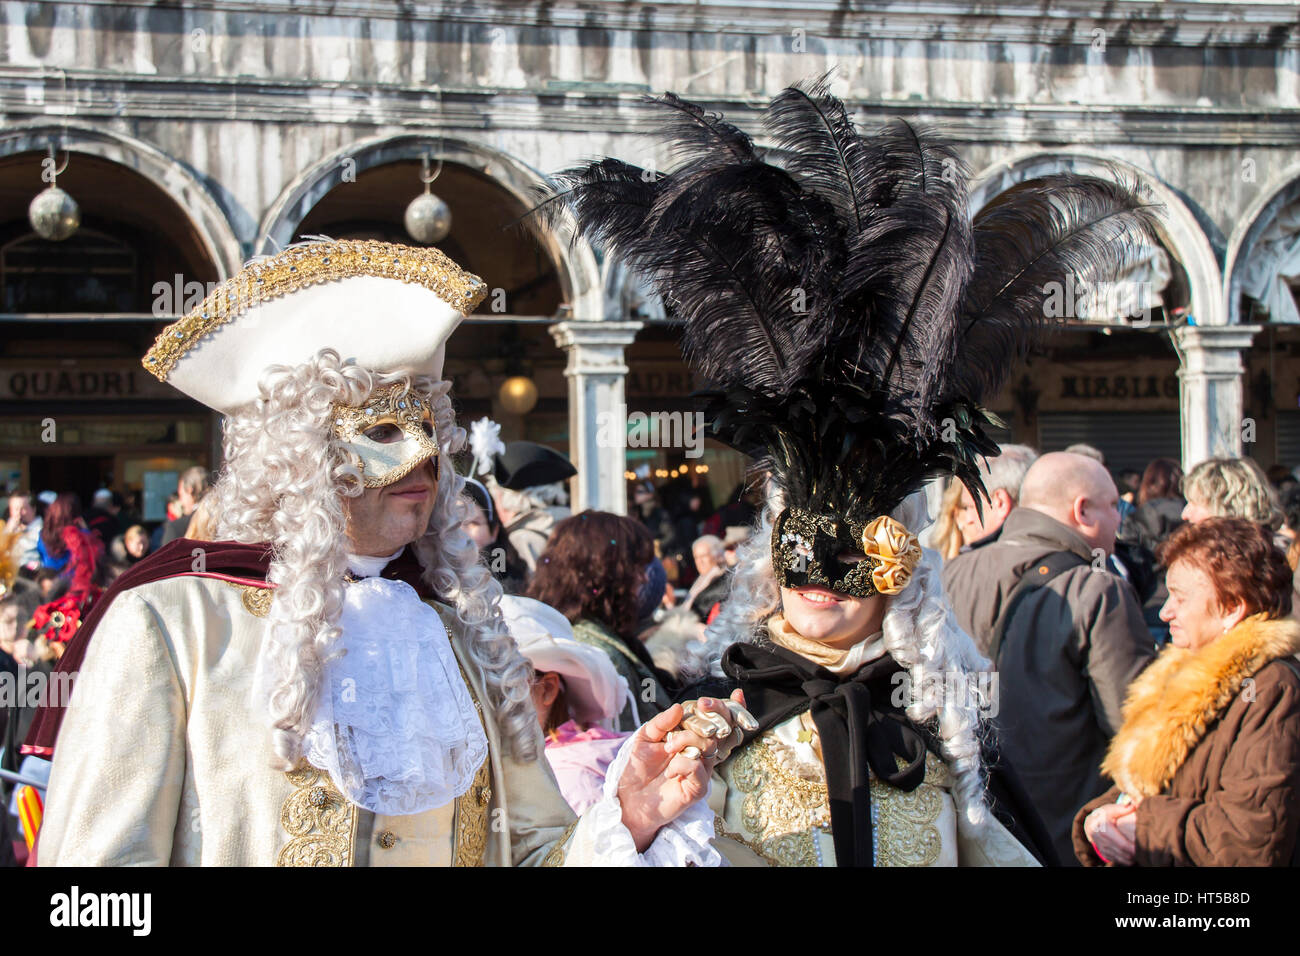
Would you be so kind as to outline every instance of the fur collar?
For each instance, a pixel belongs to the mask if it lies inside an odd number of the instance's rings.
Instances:
[[[1255,614],[1196,652],[1169,645],[1130,686],[1123,710],[1123,725],[1112,741],[1101,769],[1126,793],[1137,798],[1161,793],[1241,688],[1243,682],[1273,660],[1300,651],[1300,624],[1288,619],[1270,620]]]

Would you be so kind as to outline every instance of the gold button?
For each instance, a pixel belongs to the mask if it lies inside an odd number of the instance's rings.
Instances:
[[[487,786],[484,786],[477,789],[477,799],[480,806],[487,806],[491,800],[492,794],[491,788]]]
[[[384,830],[379,836],[378,841],[380,846],[385,849],[392,848],[397,841],[396,837],[390,830]]]
[[[322,787],[315,787],[309,791],[308,801],[311,806],[316,808],[323,807],[327,801],[327,791]]]

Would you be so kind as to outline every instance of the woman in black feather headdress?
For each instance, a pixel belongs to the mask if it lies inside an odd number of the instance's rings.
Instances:
[[[1051,861],[1049,842],[981,721],[996,704],[996,684],[969,637],[956,626],[940,585],[937,559],[915,540],[928,520],[920,488],[933,476],[956,475],[980,499],[979,456],[997,453],[983,428],[993,420],[982,408],[1045,325],[1044,284],[1101,281],[1119,273],[1151,227],[1151,210],[1128,188],[1100,180],[1059,175],[1024,185],[969,216],[966,169],[946,142],[902,121],[862,136],[824,79],[780,93],[767,108],[764,122],[781,161],[766,162],[741,130],[670,94],[657,100],[668,116],[664,133],[680,164],[667,175],[608,159],[560,174],[544,210],[570,209],[586,236],[651,281],[684,328],[685,357],[709,389],[701,395],[713,436],[755,457],[769,476],[768,506],[697,664],[714,694],[739,687],[758,727],[696,751],[718,769],[727,789],[713,847],[733,862],[816,865],[1025,865]]]

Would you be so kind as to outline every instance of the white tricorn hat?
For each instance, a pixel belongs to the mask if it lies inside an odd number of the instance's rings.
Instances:
[[[575,641],[570,623],[561,613],[547,604],[523,596],[505,595],[499,600],[503,617],[520,650],[538,672],[555,672],[562,675],[571,716],[585,725],[598,724],[610,727],[632,697],[626,681],[616,670],[603,650]]]
[[[484,281],[465,271],[439,251],[366,240],[322,240],[295,245],[275,255],[255,260],[208,295],[201,304],[162,332],[143,360],[146,370],[206,405],[227,414],[260,398],[258,383],[269,365],[303,365],[324,348],[333,348],[342,358],[374,371],[441,377],[446,339],[488,292]]]

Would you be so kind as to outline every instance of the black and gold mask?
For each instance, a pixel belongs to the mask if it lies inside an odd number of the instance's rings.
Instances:
[[[897,594],[906,587],[921,556],[921,550],[917,538],[893,518],[881,515],[865,525],[839,515],[813,512],[798,508],[786,508],[774,522],[771,543],[774,575],[782,588],[818,586],[854,597],[865,598],[875,594]],[[862,560],[842,560],[845,556],[865,554]]]

